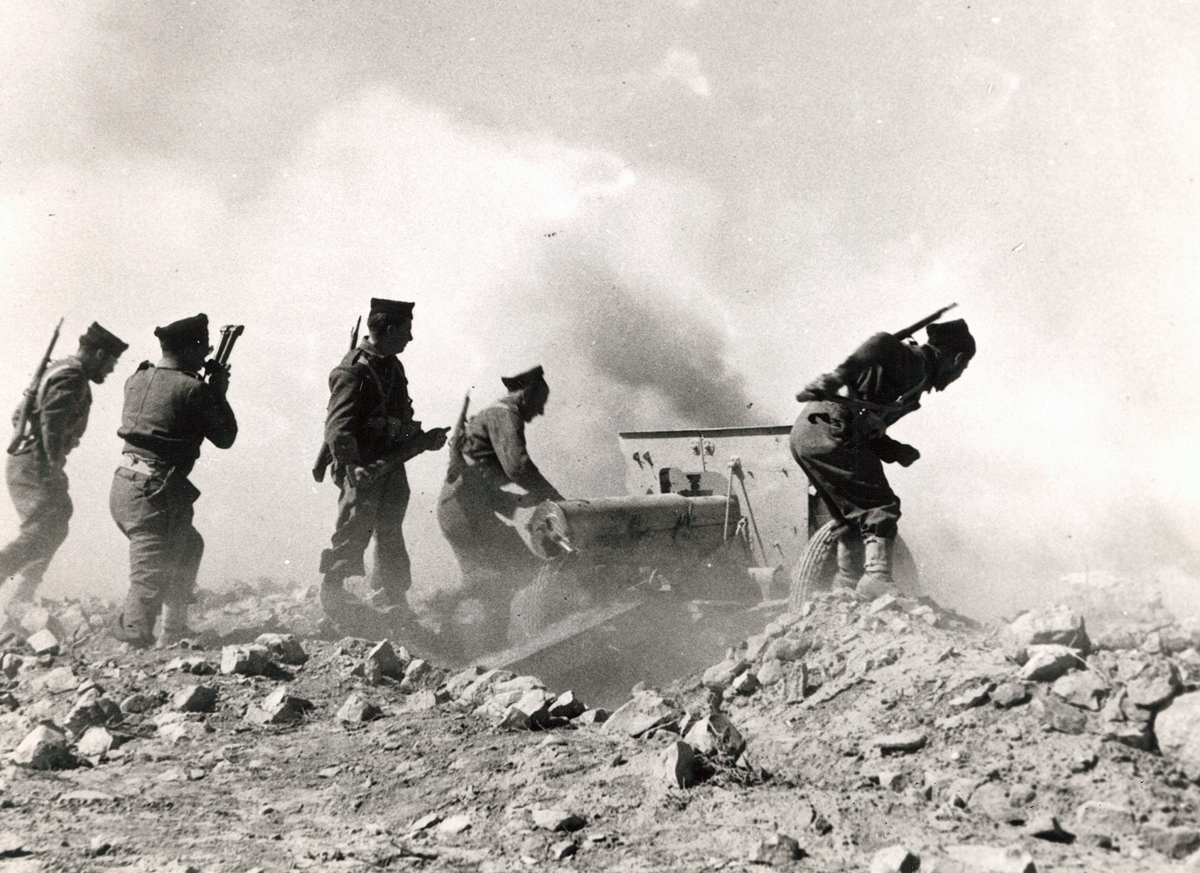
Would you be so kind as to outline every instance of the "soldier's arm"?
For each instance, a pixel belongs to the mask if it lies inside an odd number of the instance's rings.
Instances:
[[[198,403],[198,417],[201,423],[203,436],[218,448],[227,449],[233,445],[237,437],[238,427],[235,415],[225,395],[206,383],[200,382],[195,393]]]
[[[489,424],[488,429],[494,451],[506,475],[514,482],[535,496],[552,500],[562,500],[562,496],[544,476],[528,455],[524,434],[524,423],[517,414],[507,411],[502,415],[496,416]]]
[[[861,375],[872,367],[879,365],[887,366],[904,354],[904,343],[888,333],[882,332],[874,335],[857,348],[832,374],[844,384],[853,387]]]
[[[361,388],[361,376],[352,369],[339,366],[332,371],[329,379],[330,393],[325,430],[325,440],[331,451],[336,464],[343,467],[349,464],[361,464],[361,456],[357,438],[354,428],[357,417]]]
[[[61,468],[65,465],[67,454],[79,443],[76,428],[80,416],[84,413],[85,395],[88,390],[86,375],[72,367],[64,367],[50,376],[45,385],[39,416],[42,444],[47,458],[53,466]]]

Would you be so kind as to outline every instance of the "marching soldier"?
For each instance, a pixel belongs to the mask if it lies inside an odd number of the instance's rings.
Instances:
[[[516,508],[525,503],[564,499],[528,456],[524,426],[543,413],[550,393],[541,365],[515,376],[501,378],[507,395],[466,422],[452,452],[451,467],[439,498],[438,523],[455,553],[463,576],[464,596],[480,599],[486,612],[481,637],[473,642],[485,652],[502,646],[506,642],[509,604],[513,593],[528,582],[540,563],[528,548],[511,521]],[[523,497],[505,489],[513,483],[526,493]]]
[[[159,646],[174,645],[187,634],[187,614],[204,548],[203,538],[193,525],[193,505],[200,493],[188,479],[205,439],[222,450],[232,446],[238,433],[237,421],[226,397],[230,373],[225,365],[206,366],[205,358],[211,350],[207,315],[201,314],[154,329],[163,354],[157,366],[144,361],[127,381],[119,436],[124,439],[124,463],[115,471],[110,497],[111,515],[129,541],[130,590],[113,632],[115,637],[139,648],[154,645],[153,630],[161,609],[163,617]]]
[[[410,494],[404,463],[419,453],[443,448],[449,427],[425,431],[415,418],[404,368],[397,357],[412,339],[413,303],[372,298],[367,324],[369,337],[349,352],[329,376],[330,393],[322,454],[330,460],[334,482],[340,489],[337,520],[330,547],[323,551],[320,562],[322,607],[333,623],[348,630],[376,627],[384,615],[389,626],[416,628],[406,597],[411,584],[411,567],[402,529]],[[357,602],[344,588],[344,579],[365,574],[364,552],[373,537],[375,541],[374,564],[370,582],[373,592],[369,606]]]
[[[6,469],[8,488],[20,520],[19,535],[0,552],[0,584],[18,572],[22,576],[11,602],[20,605],[31,601],[52,558],[68,535],[68,523],[73,511],[65,468],[67,456],[78,444],[87,426],[93,397],[89,383],[102,384],[128,345],[94,321],[79,339],[78,352],[49,365],[38,383],[26,434],[11,450]]]
[[[806,404],[791,432],[790,449],[834,518],[847,526],[838,542],[835,586],[854,588],[863,596],[870,599],[896,590],[892,576],[892,557],[901,503],[889,485],[882,464],[895,462],[907,468],[921,456],[917,449],[888,437],[886,428],[904,415],[917,409],[922,392],[943,390],[963,373],[977,348],[964,320],[927,324],[928,343],[921,346],[902,340],[911,330],[898,335],[879,333],[867,340],[834,371],[818,377],[796,396]],[[847,396],[838,394],[845,387]]]

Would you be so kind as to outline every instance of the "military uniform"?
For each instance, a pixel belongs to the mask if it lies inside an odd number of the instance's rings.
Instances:
[[[337,519],[330,546],[321,555],[320,572],[338,580],[365,575],[364,552],[374,535],[376,548],[371,586],[391,604],[403,604],[411,583],[411,565],[402,530],[411,491],[403,464],[397,464],[388,472],[353,486],[345,474],[346,464],[366,466],[382,460],[419,440],[423,432],[414,415],[404,368],[396,356],[382,356],[368,338],[359,348],[349,351],[329,377],[330,394],[324,438],[331,454],[333,478],[340,490]]]
[[[121,620],[121,637],[132,642],[149,642],[162,604],[183,606],[191,602],[204,547],[203,538],[193,525],[193,505],[201,492],[187,479],[206,439],[221,450],[233,446],[238,430],[236,418],[224,394],[205,382],[197,372],[182,369],[166,358],[156,366],[144,361],[126,383],[122,422],[117,434],[124,440],[124,464],[116,469],[110,494],[110,511],[118,527],[129,540],[130,588]],[[155,331],[160,338],[188,328],[175,328],[180,322]],[[203,336],[207,337],[207,318]]]
[[[865,342],[833,372],[847,385],[853,387],[861,401],[893,407],[886,415],[837,402],[815,401],[805,405],[793,428],[790,439],[791,452],[835,517],[850,523],[862,533],[894,538],[901,513],[899,497],[891,490],[882,465],[894,458],[901,444],[886,435],[886,428],[904,415],[920,407],[916,398],[931,385],[930,361],[918,346],[895,339],[890,333],[878,333]]]
[[[792,453],[834,518],[845,525],[838,542],[836,586],[856,587],[859,593],[870,598],[895,589],[891,574],[892,553],[902,506],[884,474],[883,463],[911,464],[920,457],[917,449],[888,437],[886,428],[919,407],[919,396],[927,390],[942,389],[961,374],[976,348],[965,322],[960,320],[927,326],[930,343],[922,347],[882,332],[868,339],[832,373],[820,378],[798,395],[801,400],[833,394],[842,386],[851,388],[851,398],[840,401],[816,399],[806,404],[791,431],[790,445]]]
[[[92,400],[89,375],[83,362],[77,354],[49,364],[39,383],[29,433],[6,462],[7,485],[20,521],[19,535],[0,551],[0,582],[17,573],[23,577],[13,600],[23,602],[31,599],[54,555],[66,539],[73,510],[65,467],[67,456],[79,444],[88,423]],[[94,322],[81,339],[107,352],[116,359],[128,346]]]
[[[479,632],[491,638],[480,641],[484,649],[503,642],[509,601],[513,593],[529,581],[542,562],[532,554],[512,522],[514,511],[525,500],[562,500],[562,495],[541,473],[527,452],[523,419],[517,394],[511,393],[473,417],[465,424],[458,449],[463,462],[442,487],[438,508],[438,524],[457,557],[462,574],[465,595],[479,599],[489,613],[489,628]],[[503,381],[512,392],[542,379],[541,367]],[[525,499],[504,487],[515,483],[529,495]]]

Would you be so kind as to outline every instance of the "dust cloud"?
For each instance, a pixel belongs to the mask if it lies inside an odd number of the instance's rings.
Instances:
[[[1195,587],[1200,481],[1194,441],[1200,422],[1200,365],[1190,350],[1200,327],[1195,192],[1189,176],[1200,129],[1182,94],[1132,75],[1124,54],[1074,57],[1104,88],[1069,90],[1073,102],[988,60],[942,58],[921,73],[955,82],[891,140],[870,140],[870,129],[893,130],[860,104],[846,123],[857,149],[830,158],[835,118],[807,115],[759,81],[753,94],[723,94],[721,65],[713,59],[695,140],[696,161],[650,160],[646,145],[504,124],[506,105],[479,107],[445,88],[428,102],[362,73],[383,43],[357,53],[331,44],[324,75],[307,77],[286,42],[267,41],[281,78],[256,91],[260,69],[247,61],[224,70],[195,101],[193,79],[152,95],[133,85],[174,61],[158,53],[136,71],[101,69],[116,31],[133,43],[157,30],[121,15],[90,31],[76,20],[46,31],[73,33],[50,58],[9,45],[16,86],[9,144],[22,159],[4,164],[0,264],[0,397],[15,405],[56,319],[66,316],[62,354],[94,318],[132,344],[109,382],[97,387],[90,428],[68,464],[76,510],[71,536],[51,567],[45,593],[121,595],[126,585],[125,543],[106,512],[123,382],[142,359],[158,359],[153,327],[203,310],[214,324],[243,323],[229,395],[242,429],[231,451],[205,447],[192,479],[202,491],[196,521],[208,544],[199,584],[268,577],[310,584],[334,523],[334,486],[311,481],[332,368],[345,352],[351,327],[374,296],[415,300],[415,340],[403,356],[418,417],[428,426],[451,425],[467,391],[476,410],[502,394],[499,377],[542,363],[553,391],[545,417],[528,426],[531,454],[561,491],[578,496],[622,493],[626,466],[615,433],[627,429],[791,423],[796,390],[877,330],[895,330],[953,301],[981,348],[965,377],[893,430],[924,453],[917,465],[890,473],[906,511],[901,527],[937,595],[969,613],[1003,613],[1046,592],[1046,580],[1094,567]],[[409,464],[414,491],[407,530],[420,590],[454,585],[458,572],[433,515],[446,457],[426,455]],[[319,20],[291,21],[277,10],[260,13],[298,39],[325,46]],[[743,114],[727,140],[708,133],[719,112]],[[122,108],[95,125],[87,103],[104,97]],[[80,158],[71,130],[94,133],[98,145]],[[15,513],[0,499],[0,538],[15,532]],[[804,133],[793,157],[773,154],[791,133]],[[39,87],[64,97],[47,120]],[[1167,29],[1127,37],[1171,44]],[[1062,69],[1032,70],[1059,85]],[[186,149],[171,146],[186,120]],[[264,23],[225,22],[235,33]]]

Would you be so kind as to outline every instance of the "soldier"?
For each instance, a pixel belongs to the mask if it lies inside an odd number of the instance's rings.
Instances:
[[[10,604],[29,604],[52,558],[67,537],[69,520],[73,512],[65,469],[66,457],[79,443],[87,425],[92,401],[90,383],[102,384],[128,345],[94,321],[80,338],[77,353],[49,365],[38,385],[28,433],[9,458],[6,471],[8,488],[20,520],[20,534],[0,552],[0,585],[18,571],[22,576]]]
[[[543,413],[550,392],[541,365],[515,376],[502,378],[507,395],[469,420],[454,451],[462,456],[454,459],[439,499],[438,523],[454,551],[463,575],[464,596],[480,599],[486,612],[476,645],[486,652],[502,646],[506,641],[510,595],[527,583],[539,564],[512,523],[513,511],[522,503],[564,499],[560,493],[542,474],[527,453],[524,425]],[[524,498],[504,488],[513,483],[527,493]]]
[[[402,529],[410,494],[404,463],[420,452],[439,449],[445,444],[448,427],[425,431],[415,419],[404,368],[397,357],[412,339],[413,303],[372,298],[367,324],[369,336],[358,348],[351,349],[329,376],[330,393],[324,441],[332,466],[333,478],[340,490],[337,520],[330,547],[323,551],[320,562],[322,607],[331,620],[338,626],[376,627],[375,620],[386,612],[389,625],[400,629],[413,616],[406,600],[411,583],[411,567]],[[364,553],[373,536],[375,541],[371,604],[365,609],[343,588],[346,577],[365,575]]]
[[[239,428],[226,396],[230,372],[223,366],[205,366],[210,351],[207,315],[201,314],[154,329],[163,355],[157,366],[144,361],[126,382],[123,413],[118,435],[124,439],[124,464],[116,469],[110,495],[110,511],[120,530],[129,540],[130,590],[112,633],[117,638],[139,648],[154,645],[153,630],[161,609],[163,618],[159,646],[174,645],[187,634],[187,614],[204,548],[203,538],[193,525],[193,505],[200,493],[188,479],[205,439],[222,450],[233,446]],[[207,379],[199,373],[208,368]]]
[[[919,397],[924,391],[943,390],[960,376],[975,352],[975,342],[963,320],[928,324],[928,342],[922,347],[885,332],[872,336],[831,373],[821,375],[796,396],[806,404],[792,430],[790,440],[791,451],[834,518],[847,524],[838,542],[835,586],[854,588],[867,599],[896,590],[892,576],[892,556],[901,500],[893,493],[881,464],[898,463],[906,468],[921,456],[917,449],[888,437],[885,430],[896,420],[919,407]],[[845,386],[848,396],[837,394]]]

